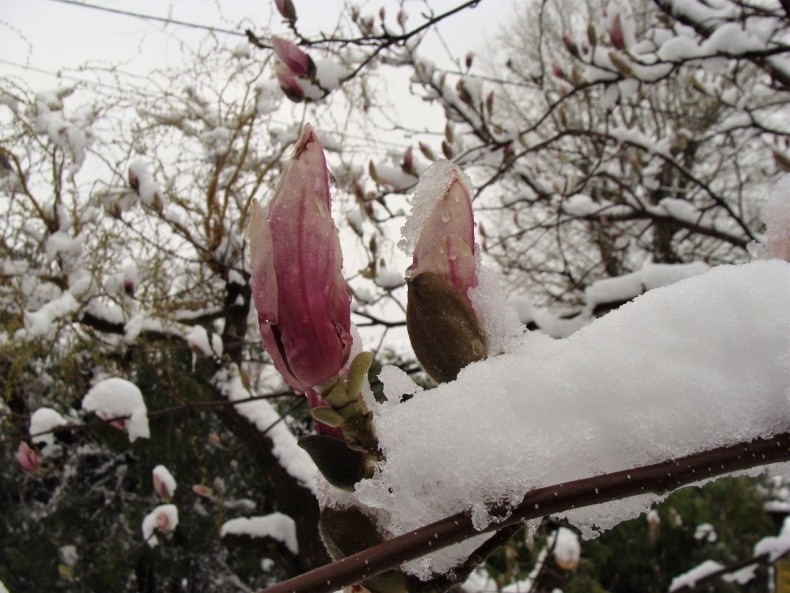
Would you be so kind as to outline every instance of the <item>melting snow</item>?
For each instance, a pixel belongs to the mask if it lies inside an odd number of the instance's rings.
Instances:
[[[466,367],[457,380],[398,405],[377,406],[374,410],[377,431],[387,459],[374,478],[359,483],[355,492],[362,503],[381,511],[382,526],[394,536],[463,510],[472,510],[480,528],[488,522],[487,501],[517,502],[533,488],[660,461],[790,429],[790,264],[775,260],[715,268],[706,273],[645,294],[560,342],[535,333],[524,336],[510,352]],[[648,510],[658,497],[646,496],[568,512],[567,519],[589,537]],[[409,564],[408,569],[423,577],[452,568],[471,547],[452,547]],[[391,399],[396,401],[404,389],[400,386]]]

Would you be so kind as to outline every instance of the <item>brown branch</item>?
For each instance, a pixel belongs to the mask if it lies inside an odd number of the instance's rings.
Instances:
[[[505,517],[502,521],[489,525],[483,532],[493,531],[534,518],[647,493],[663,494],[675,489],[728,473],[790,460],[790,433],[785,432],[768,439],[761,439],[706,451],[651,465],[587,478],[534,490],[528,493],[517,507],[510,509],[500,504],[493,504],[489,509],[492,515]],[[396,568],[402,564],[444,547],[458,543],[482,532],[475,530],[470,512],[463,512],[394,538],[363,551],[266,589],[266,593],[328,593]]]
[[[672,593],[685,593],[696,590],[703,585],[710,583],[724,576],[738,571],[748,566],[755,564],[771,564],[770,554],[767,552],[721,568],[695,580],[693,585],[685,585],[671,590]]]

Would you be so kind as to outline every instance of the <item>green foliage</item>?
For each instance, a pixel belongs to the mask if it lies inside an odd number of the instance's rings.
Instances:
[[[706,560],[714,560],[726,566],[750,558],[755,543],[763,537],[776,535],[777,527],[763,508],[766,490],[753,480],[746,478],[726,478],[709,484],[702,488],[686,488],[673,494],[655,508],[661,522],[649,522],[644,516],[621,524],[596,539],[583,542],[580,564],[574,571],[564,572],[549,558],[539,573],[534,591],[551,591],[557,587],[566,593],[608,592],[613,593],[663,593],[668,590],[673,578],[690,570]],[[516,580],[524,580],[534,568],[538,555],[536,551],[545,549],[549,527],[544,522],[530,545],[523,537],[517,538],[489,558],[486,568],[500,587]],[[762,567],[751,582],[745,585],[728,584],[718,579],[702,590],[719,593],[743,592],[756,593],[767,591],[767,573]],[[710,536],[697,534],[697,527],[706,523],[713,527],[715,535]]]
[[[145,343],[118,362],[113,374],[131,377],[145,395],[150,414],[151,438],[129,443],[127,434],[87,416],[90,429],[58,434],[54,452],[42,457],[38,473],[25,475],[15,462],[16,437],[26,433],[26,426],[5,420],[0,473],[0,541],[0,578],[11,591],[143,591],[155,581],[158,590],[190,590],[235,591],[229,584],[228,571],[252,586],[264,586],[268,573],[261,569],[261,550],[229,548],[219,539],[219,529],[224,520],[259,513],[266,508],[266,484],[245,448],[222,426],[211,408],[194,405],[211,400],[213,393],[189,350],[160,343]],[[151,549],[142,539],[141,524],[143,517],[161,503],[152,490],[152,469],[161,463],[172,470],[179,485],[173,499],[181,514],[177,530],[169,535],[158,534],[159,546]],[[90,387],[90,377],[78,362],[91,358],[90,351],[77,354],[67,350],[62,357],[50,356],[48,389],[62,393],[48,401],[63,413],[79,408],[80,399]],[[74,546],[76,562],[64,562],[64,546]],[[16,391],[17,405],[24,408],[24,394],[7,384],[8,374],[2,387]],[[191,490],[197,484],[207,486],[211,496],[199,496]],[[32,375],[32,367],[22,367],[25,373],[12,378],[20,383],[25,374]]]

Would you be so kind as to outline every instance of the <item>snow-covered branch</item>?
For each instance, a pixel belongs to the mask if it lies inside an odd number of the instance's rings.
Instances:
[[[559,513],[646,493],[663,494],[684,486],[692,485],[717,476],[775,463],[790,461],[790,433],[783,433],[771,438],[744,442],[660,463],[543,487],[530,492],[514,509],[508,505],[492,506],[488,512],[496,519],[485,528],[477,530],[472,512],[460,513],[398,536],[381,544],[300,576],[267,588],[267,593],[330,593],[342,587],[351,585],[393,569],[408,561],[483,533],[495,531],[509,525],[552,514]]]

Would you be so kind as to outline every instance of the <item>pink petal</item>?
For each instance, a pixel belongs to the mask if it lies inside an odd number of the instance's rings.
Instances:
[[[309,73],[311,61],[308,55],[297,47],[293,42],[277,36],[272,36],[272,46],[278,58],[287,66],[291,69],[296,76],[303,76]]]

